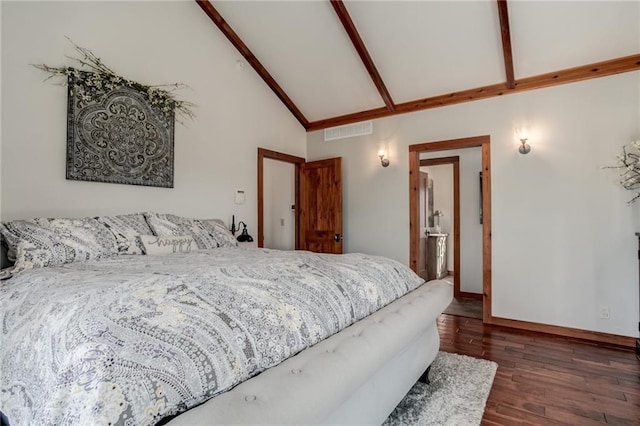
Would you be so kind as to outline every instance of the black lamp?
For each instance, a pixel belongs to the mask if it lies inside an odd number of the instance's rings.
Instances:
[[[237,241],[240,242],[253,242],[253,238],[249,235],[247,229],[247,225],[243,222],[242,221],[238,223],[238,226],[242,225],[243,226],[242,230],[241,235],[237,237]]]

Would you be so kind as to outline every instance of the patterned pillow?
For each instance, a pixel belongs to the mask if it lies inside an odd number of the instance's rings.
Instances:
[[[239,246],[235,236],[227,229],[223,222],[219,219],[209,219],[207,220],[202,220],[203,224],[207,229],[211,235],[215,238],[217,242],[219,247],[234,247]]]
[[[145,213],[146,219],[154,234],[158,236],[183,236],[185,235],[193,237],[199,249],[208,249],[231,245],[227,236],[221,231],[222,226],[213,224],[205,220],[186,218],[170,214]]]
[[[113,234],[117,242],[118,250],[119,254],[145,254],[140,239],[140,235],[145,235],[152,234],[152,231],[147,223],[145,217],[141,212],[136,214],[131,214],[112,216],[104,216],[96,217],[96,220],[109,229]]]
[[[195,240],[190,236],[177,236],[163,237],[151,235],[141,235],[140,239],[147,255],[151,255],[177,253],[187,253],[198,249]]]
[[[15,255],[15,272],[27,269],[58,265],[80,261],[95,259],[117,255],[118,251],[115,237],[108,229],[93,218],[67,219],[57,219],[37,218],[30,220],[21,220],[11,221],[3,225],[0,230],[7,242],[11,253]]]

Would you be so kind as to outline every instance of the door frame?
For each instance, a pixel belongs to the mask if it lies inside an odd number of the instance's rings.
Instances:
[[[259,147],[257,149],[257,175],[258,211],[257,226],[258,234],[257,247],[264,248],[264,159],[270,159],[294,164],[295,206],[295,224],[294,228],[295,232],[295,249],[298,250],[300,246],[300,238],[299,217],[300,211],[299,207],[300,203],[300,167],[307,161],[303,158]]]
[[[461,235],[460,230],[460,181],[459,156],[451,156],[449,157],[443,157],[424,159],[420,159],[419,167],[425,167],[450,164],[453,166],[453,249],[454,263],[453,267],[454,271],[454,297],[481,298],[483,295],[466,292],[461,292],[460,287],[460,273],[461,269],[460,242]]]
[[[491,234],[491,178],[490,135],[415,144],[409,146],[409,177],[410,261],[410,266],[415,272],[417,267],[417,259],[419,251],[418,229],[419,221],[419,188],[420,153],[477,147],[481,147],[482,169],[483,175],[482,188],[483,196],[482,200],[483,218],[483,322],[489,324],[493,323],[492,308],[492,257]]]

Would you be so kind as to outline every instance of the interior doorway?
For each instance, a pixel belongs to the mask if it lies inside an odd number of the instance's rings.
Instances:
[[[294,249],[300,249],[300,230],[299,214],[300,192],[300,168],[307,161],[303,158],[270,150],[262,148],[258,148],[258,158],[257,162],[258,174],[258,222],[257,226],[258,232],[258,238],[257,243],[258,247],[264,247],[265,231],[264,221],[265,219],[265,161],[274,160],[281,162],[293,164],[294,199],[293,212],[290,217],[293,217],[294,239]]]
[[[492,323],[491,284],[491,175],[490,152],[490,136],[484,136],[424,143],[409,146],[410,213],[410,267],[417,272],[420,252],[419,230],[420,222],[420,154],[426,152],[434,152],[477,147],[481,147],[482,196],[480,204],[482,209],[482,310],[483,323]],[[454,240],[457,233],[454,229]],[[459,271],[459,267],[453,267]]]
[[[342,253],[343,244],[342,225],[342,162],[340,157],[308,162],[303,158],[258,147],[257,165],[258,221],[257,225],[258,235],[257,247],[265,247],[265,197],[269,194],[271,189],[278,191],[282,188],[264,188],[272,182],[265,182],[265,165],[272,160],[293,164],[294,197],[295,202],[290,208],[293,212],[295,235],[294,244],[296,250],[306,250],[324,253]],[[275,218],[280,223],[281,214]]]
[[[263,232],[264,236],[263,247],[281,250],[295,250],[295,221],[295,164],[268,158],[264,158],[263,168],[263,201]]]
[[[447,262],[448,268],[448,272],[451,271],[454,291],[454,297],[461,297],[460,280],[460,272],[462,266],[460,252],[460,177],[459,156],[452,156],[436,158],[420,159],[420,170],[421,180],[423,179],[423,173],[429,175],[427,168],[437,166],[450,166],[452,178],[451,183],[452,201],[450,226],[443,226],[445,231],[452,230],[449,234],[447,239],[448,247],[447,254],[452,253],[452,262]],[[422,247],[427,244],[427,241],[423,241],[428,234],[429,228],[434,229],[435,223],[428,218],[437,214],[433,209],[434,202],[428,198],[434,198],[433,189],[433,183],[430,184],[431,188],[426,195],[427,200],[422,201],[422,190],[420,203],[431,204],[431,212],[427,204],[425,213],[420,205],[421,215],[426,213],[427,219],[426,225],[428,230],[420,229],[420,256],[426,255],[428,250]],[[419,264],[423,261],[419,259]],[[421,181],[420,186],[424,184]]]

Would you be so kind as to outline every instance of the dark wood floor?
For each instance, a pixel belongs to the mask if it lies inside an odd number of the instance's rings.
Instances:
[[[442,351],[451,352],[492,360],[499,364],[495,380],[487,402],[482,425],[599,425],[606,424],[640,426],[640,362],[631,349],[604,346],[578,340],[506,328],[483,325],[481,320],[443,314],[438,321]]]

